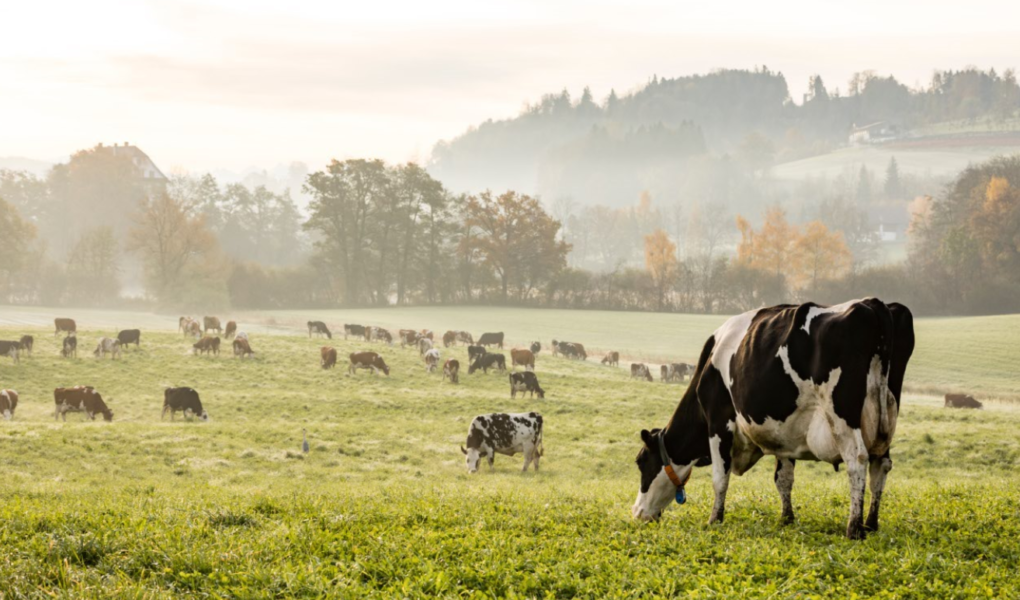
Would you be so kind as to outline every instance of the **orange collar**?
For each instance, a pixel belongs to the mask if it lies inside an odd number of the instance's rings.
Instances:
[[[664,470],[672,483],[679,489],[683,489],[690,477],[692,470],[688,472],[686,477],[682,480],[678,476],[673,468],[671,461],[665,448],[664,439],[664,432],[660,432],[659,437],[658,444],[661,458],[664,466]]]

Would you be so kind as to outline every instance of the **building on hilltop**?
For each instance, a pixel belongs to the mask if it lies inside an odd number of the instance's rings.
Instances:
[[[139,171],[144,184],[151,185],[160,185],[164,186],[168,183],[168,179],[158,167],[146,153],[136,146],[131,145],[126,141],[122,145],[104,146],[100,143],[100,147],[108,150],[117,156],[126,156],[130,158]]]
[[[898,127],[885,121],[881,121],[862,126],[854,125],[851,129],[848,140],[850,145],[858,145],[879,143],[892,140],[898,137],[899,133]]]

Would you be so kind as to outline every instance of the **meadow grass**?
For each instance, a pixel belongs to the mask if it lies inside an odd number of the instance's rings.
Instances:
[[[640,429],[666,424],[683,386],[631,380],[626,371],[539,354],[537,371],[548,397],[510,399],[506,376],[463,373],[461,386],[445,385],[438,374],[426,374],[414,350],[360,342],[309,340],[306,335],[253,335],[254,360],[189,355],[190,342],[175,333],[149,332],[118,361],[94,359],[90,345],[110,331],[82,330],[80,359],[61,359],[51,329],[2,326],[0,340],[31,332],[38,338],[35,354],[18,365],[0,358],[0,387],[16,388],[23,398],[13,421],[0,424],[0,596],[281,598],[286,597],[776,597],[1018,597],[1018,478],[1020,407],[1007,402],[976,412],[947,411],[929,397],[906,399],[893,449],[894,465],[884,499],[881,531],[858,543],[843,539],[848,500],[847,476],[826,465],[798,463],[794,495],[797,523],[781,526],[770,458],[731,483],[726,524],[707,526],[712,497],[709,469],[698,469],[689,486],[689,504],[669,509],[658,524],[640,525],[629,518],[639,478],[634,462]],[[545,417],[543,470],[521,474],[522,458],[497,456],[494,471],[469,476],[459,449],[472,416],[486,412],[539,410]],[[65,423],[52,420],[54,386],[94,384],[115,412],[114,423],[88,422],[71,413]],[[171,384],[198,388],[213,421],[160,420],[162,389]],[[347,375],[342,360],[350,351],[370,348],[382,353],[393,369],[392,376]],[[326,342],[338,348],[342,365],[331,371],[320,370],[318,348]],[[301,454],[301,428],[308,428],[311,453]],[[442,351],[466,364],[466,349],[459,347]],[[424,322],[414,314],[400,317],[412,326]],[[465,322],[480,316],[463,310]]]

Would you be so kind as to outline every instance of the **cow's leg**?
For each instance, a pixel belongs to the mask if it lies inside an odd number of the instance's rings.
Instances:
[[[888,452],[884,456],[876,458],[872,458],[870,462],[870,469],[871,503],[869,513],[865,525],[865,529],[869,531],[877,531],[879,527],[879,510],[882,496],[887,475],[892,467],[892,462]]]
[[[532,445],[525,446],[524,451],[524,455],[525,459],[523,468],[521,472],[527,472],[528,468],[532,461],[535,454],[535,447],[532,443]]]
[[[847,434],[842,436],[845,441],[842,445],[842,457],[847,466],[850,488],[851,501],[846,534],[848,539],[862,539],[866,536],[863,519],[863,507],[868,465],[868,453],[863,440],[861,430],[846,428]]]
[[[780,495],[782,503],[782,521],[788,524],[794,522],[794,515],[791,496],[794,479],[795,459],[783,459],[777,457],[774,478],[776,487]]]
[[[490,467],[490,472],[495,470],[494,469],[494,452],[491,448],[487,453],[487,457],[488,463]]]
[[[733,433],[724,428],[710,436],[709,441],[712,464],[712,478],[715,500],[710,519],[710,523],[723,522],[725,510],[725,499],[728,488],[732,461]]]

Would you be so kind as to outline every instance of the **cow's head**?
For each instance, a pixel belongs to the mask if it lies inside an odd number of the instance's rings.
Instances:
[[[113,411],[107,407],[100,410],[103,415],[104,420],[108,422],[112,422],[113,418]]]
[[[536,386],[537,389],[536,389],[538,396],[540,399],[544,399],[544,389],[541,388]]]
[[[465,449],[462,445],[460,448],[462,453],[466,456],[466,461],[468,472],[472,474],[476,473],[479,468],[482,455],[481,449],[478,447],[472,447],[469,449]]]
[[[385,375],[390,376],[390,368],[386,364],[381,356],[375,359],[374,364],[375,367],[383,371]]]
[[[210,422],[211,418],[208,412],[204,410],[203,410],[200,416],[199,417],[202,421],[206,422]]]
[[[662,433],[658,428],[651,431],[641,430],[643,446],[639,452],[636,461],[640,474],[640,486],[632,512],[632,517],[645,521],[659,520],[663,511],[676,496],[677,488],[665,471],[659,444]],[[673,463],[674,472],[681,482],[685,482],[689,477],[694,465],[678,465]]]

